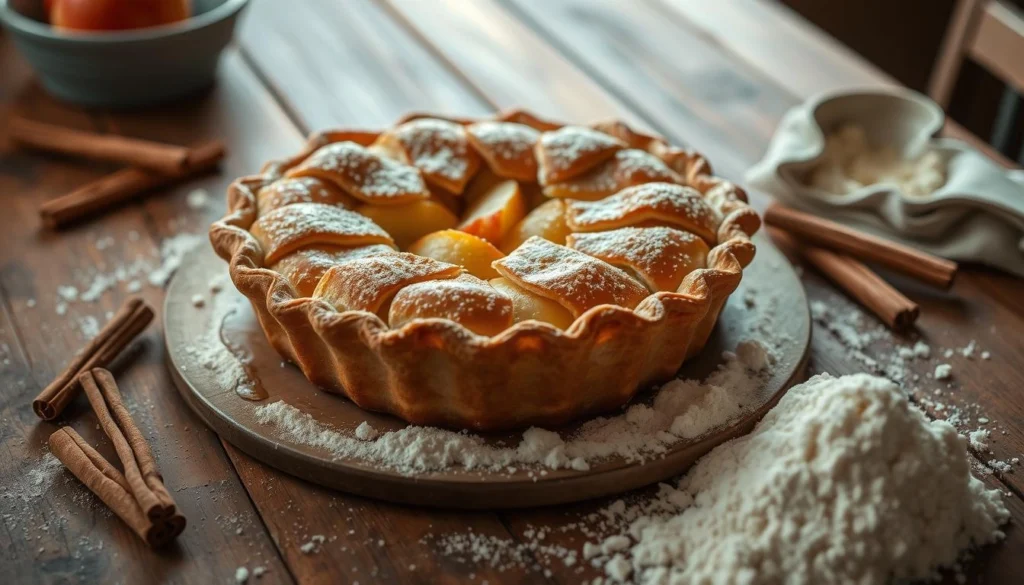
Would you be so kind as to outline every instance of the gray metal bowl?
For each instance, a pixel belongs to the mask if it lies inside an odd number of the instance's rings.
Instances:
[[[239,13],[249,0],[192,0],[194,16],[182,22],[136,30],[104,32],[80,31],[58,31],[43,21],[42,0],[0,0],[0,18],[16,46],[40,76],[43,86],[58,98],[81,105],[107,107],[136,107],[169,101],[198,92],[212,83],[220,53],[230,41]]]

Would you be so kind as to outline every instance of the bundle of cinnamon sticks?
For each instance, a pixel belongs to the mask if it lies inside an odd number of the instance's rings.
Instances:
[[[192,148],[114,135],[98,134],[17,118],[10,121],[9,136],[15,144],[44,151],[82,157],[91,160],[122,163],[129,166],[68,193],[45,202],[40,207],[39,212],[44,225],[52,229],[59,228],[155,189],[178,182],[214,168],[225,155],[224,142],[217,140],[205,143]]]
[[[84,391],[101,427],[112,442],[124,471],[119,471],[70,427],[62,427],[49,437],[50,451],[77,477],[149,545],[155,548],[171,543],[184,529],[187,521],[177,510],[173,499],[164,486],[149,445],[126,409],[112,374],[105,369],[153,319],[154,311],[139,298],[131,298],[93,340],[74,357],[65,369],[33,400],[33,409],[42,420],[54,420],[80,392]]]
[[[902,330],[912,327],[919,315],[919,306],[877,275],[863,262],[872,262],[940,289],[948,289],[952,284],[958,269],[957,263],[925,253],[903,245],[860,232],[828,220],[773,203],[765,212],[765,223],[772,227],[772,235],[785,247],[798,252],[805,261],[816,268],[856,300],[870,310],[892,329]]]
[[[148,444],[123,404],[121,396],[113,377],[107,370],[96,368],[81,375],[78,380],[85,392],[103,430],[111,440],[124,469],[123,474],[111,465],[76,432],[69,427],[61,428],[50,436],[49,441],[51,452],[153,549],[165,546],[176,538],[185,528],[186,520],[177,510],[174,501],[165,487]]]

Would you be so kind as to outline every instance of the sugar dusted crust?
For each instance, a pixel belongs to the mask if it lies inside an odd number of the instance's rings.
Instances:
[[[320,148],[345,141],[367,146],[379,138],[379,133],[335,131],[313,135],[303,152],[292,158],[266,164],[261,175],[237,179],[228,190],[228,214],[210,228],[211,241],[217,253],[229,263],[233,284],[251,301],[267,337],[277,351],[298,365],[314,384],[346,396],[362,408],[390,413],[413,423],[486,430],[557,424],[622,406],[641,387],[671,378],[682,363],[703,347],[729,294],[739,285],[743,269],[755,252],[749,238],[760,226],[741,189],[710,174],[710,167],[702,157],[614,123],[594,126],[608,136],[594,145],[573,143],[598,130],[564,132],[556,154],[548,160],[571,178],[587,174],[626,148],[638,148],[658,157],[714,213],[714,222],[685,228],[711,243],[705,266],[689,272],[675,290],[649,293],[631,279],[608,304],[583,302],[575,320],[564,330],[536,320],[521,321],[490,335],[480,335],[446,318],[412,318],[393,328],[386,323],[388,303],[413,281],[373,296],[365,310],[340,310],[322,298],[299,295],[284,275],[268,268],[263,247],[250,231],[259,216],[257,192],[284,176],[303,176],[293,171]],[[426,311],[453,315],[506,314],[501,300],[488,305],[483,280],[464,287],[453,279],[448,287],[465,298],[464,303],[447,304],[440,298],[411,299],[402,294],[395,312]],[[563,127],[516,110],[492,121],[522,124],[544,134]],[[413,187],[397,194],[401,198],[422,199],[415,179],[399,175]],[[384,161],[368,162],[370,170],[406,173]],[[582,152],[580,160],[553,162],[567,149]],[[485,126],[486,141],[495,143],[504,132]],[[497,150],[480,155],[487,167],[500,158]],[[441,278],[460,279],[459,272],[438,269]],[[447,119],[463,127],[482,121]],[[514,131],[505,135],[529,137],[529,131]],[[643,261],[642,250],[634,250],[635,261]],[[345,262],[342,267],[366,261],[359,259]],[[382,186],[384,197],[395,193]],[[431,117],[413,114],[407,120]],[[516,146],[509,156],[516,160]]]

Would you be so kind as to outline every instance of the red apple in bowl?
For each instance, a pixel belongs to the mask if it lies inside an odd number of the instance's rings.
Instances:
[[[190,0],[45,0],[44,5],[52,27],[64,29],[104,31],[136,29],[163,25],[187,19],[190,15]]]

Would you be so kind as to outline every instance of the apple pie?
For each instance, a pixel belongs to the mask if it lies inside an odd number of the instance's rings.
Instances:
[[[363,408],[390,413],[412,423],[485,430],[561,423],[624,405],[640,387],[668,379],[705,344],[728,296],[735,290],[755,251],[750,239],[761,223],[740,187],[714,176],[704,157],[615,122],[581,126],[549,122],[515,110],[485,121],[416,114],[381,132],[338,130],[315,134],[298,156],[266,164],[259,175],[237,179],[228,190],[229,213],[210,228],[212,246],[229,263],[233,283],[251,302],[270,343],[316,385],[344,395]]]

